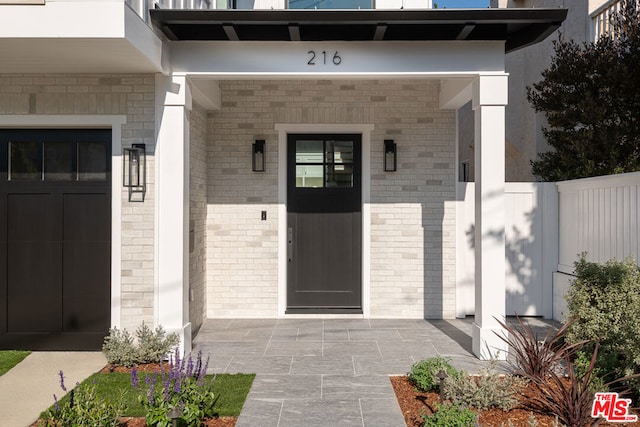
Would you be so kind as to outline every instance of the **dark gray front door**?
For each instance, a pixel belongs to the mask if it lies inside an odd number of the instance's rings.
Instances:
[[[0,348],[22,348],[34,350],[99,350],[110,325],[111,243],[111,130],[34,130],[0,130]]]
[[[288,182],[287,205],[288,217],[287,244],[288,276],[287,313],[324,312],[361,312],[361,243],[362,239],[361,198],[361,136],[354,134],[331,135],[317,134],[293,134],[288,136]]]

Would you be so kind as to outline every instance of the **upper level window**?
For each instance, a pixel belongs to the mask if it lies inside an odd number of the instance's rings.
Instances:
[[[288,0],[288,9],[372,9],[372,0]]]

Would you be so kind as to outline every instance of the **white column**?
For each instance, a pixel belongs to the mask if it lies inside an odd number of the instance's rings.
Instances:
[[[508,79],[507,74],[479,75],[473,82],[473,106],[475,117],[475,262],[475,318],[472,335],[472,346],[474,354],[479,358],[485,360],[492,358],[506,359],[507,345],[495,335],[505,333],[495,319],[503,320],[505,315],[505,201],[504,197],[505,157],[505,107],[507,103]]]
[[[189,124],[188,113],[192,105],[191,95],[186,76],[170,76],[156,75],[156,118],[157,142],[155,155],[156,179],[156,208],[155,212],[156,224],[156,315],[157,323],[163,326],[167,332],[177,332],[180,336],[184,352],[191,352],[191,325],[189,321],[189,182]]]

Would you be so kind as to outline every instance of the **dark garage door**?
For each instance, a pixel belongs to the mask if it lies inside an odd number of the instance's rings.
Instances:
[[[111,208],[111,130],[9,130],[0,130],[0,348],[43,350],[99,350],[110,325]]]

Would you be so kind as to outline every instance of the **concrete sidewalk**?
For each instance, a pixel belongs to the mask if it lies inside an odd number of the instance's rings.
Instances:
[[[0,378],[0,427],[26,427],[36,421],[41,412],[53,405],[53,393],[59,398],[65,394],[60,387],[59,371],[64,373],[66,387],[69,390],[84,379],[103,368],[107,363],[104,355],[100,352],[33,352],[20,363]]]

